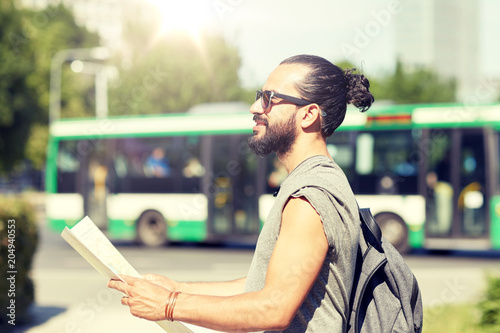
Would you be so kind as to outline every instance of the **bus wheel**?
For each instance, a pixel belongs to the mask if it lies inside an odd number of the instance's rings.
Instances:
[[[144,212],[138,220],[137,225],[137,238],[140,244],[148,246],[155,247],[160,246],[165,244],[167,239],[166,235],[167,231],[166,222],[162,214],[157,211],[153,210],[149,210]]]
[[[389,241],[400,253],[404,253],[408,252],[409,248],[408,241],[408,232],[407,227],[403,220],[397,215],[392,213],[381,213],[374,216],[377,222],[381,229],[383,237]]]

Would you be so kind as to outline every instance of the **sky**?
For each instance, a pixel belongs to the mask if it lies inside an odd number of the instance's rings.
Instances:
[[[394,37],[395,29],[394,18],[397,12],[393,10],[394,6],[405,6],[411,1],[420,0],[287,0],[204,0],[190,9],[191,14],[199,11],[198,22],[222,32],[230,42],[238,47],[242,60],[240,75],[243,85],[250,87],[262,86],[270,72],[284,59],[292,55],[304,53],[322,56],[333,62],[348,59],[366,74],[377,75],[389,72],[394,68],[396,58]],[[471,0],[479,2],[479,45],[480,71],[484,76],[500,78],[500,21],[497,17],[500,13],[500,0]],[[363,40],[360,34],[370,28],[374,28],[369,38]],[[388,16],[380,17],[380,12],[393,13]]]

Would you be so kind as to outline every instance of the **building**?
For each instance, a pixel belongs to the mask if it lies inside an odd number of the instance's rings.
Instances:
[[[473,96],[480,80],[479,65],[479,2],[475,0],[421,0],[417,1],[401,1],[401,12],[395,17],[396,27],[396,50],[398,58],[406,65],[413,66],[424,66],[447,78],[455,78],[457,82],[457,98],[465,102]]]
[[[71,10],[75,18],[76,23],[90,31],[98,34],[101,39],[101,44],[113,50],[122,49],[123,37],[128,19],[135,17],[148,15],[152,13],[151,8],[145,1],[139,0],[17,0],[20,5],[28,8],[41,9],[45,8],[50,5],[56,6],[61,3]]]

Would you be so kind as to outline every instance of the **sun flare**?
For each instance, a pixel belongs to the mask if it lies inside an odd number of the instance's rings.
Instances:
[[[199,0],[146,0],[155,6],[162,18],[161,28],[158,34],[162,35],[177,31],[189,33],[193,38],[197,39],[209,19],[210,8],[207,8],[207,1]]]

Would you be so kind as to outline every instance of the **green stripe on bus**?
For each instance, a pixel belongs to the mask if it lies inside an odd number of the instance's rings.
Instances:
[[[491,244],[493,249],[500,249],[500,196],[493,196],[490,203],[490,213],[491,219],[490,232],[490,236]]]
[[[47,193],[57,193],[57,158],[59,142],[51,136],[48,141],[47,162],[45,176],[45,184]]]
[[[425,232],[424,231],[424,225],[420,225],[422,226],[409,226],[408,231],[409,232],[408,237],[408,241],[411,248],[415,249],[419,249],[424,247]]]
[[[136,237],[136,233],[135,220],[124,220],[110,219],[108,225],[108,234],[111,239],[128,240],[134,240]]]
[[[168,222],[168,239],[176,241],[189,241],[196,242],[203,241],[207,238],[206,221],[176,221],[174,222]]]
[[[48,218],[48,224],[51,230],[53,230],[57,232],[62,232],[66,226],[71,228],[73,226],[78,222],[81,220],[79,219],[52,219]]]
[[[216,135],[238,134],[247,135],[251,135],[253,132],[252,128],[247,129],[237,130],[232,129],[212,130],[208,130],[188,131],[184,130],[164,132],[155,132],[133,133],[117,133],[94,135],[89,134],[81,135],[64,135],[58,136],[58,140],[80,140],[109,139],[128,138],[132,137],[137,138],[162,137],[189,136]]]
[[[204,241],[207,237],[206,225],[205,221],[169,221],[167,230],[168,240],[175,241],[188,241],[197,242]],[[134,220],[119,220],[115,219],[109,221],[108,233],[110,238],[124,240],[132,240],[136,238],[136,226]]]

